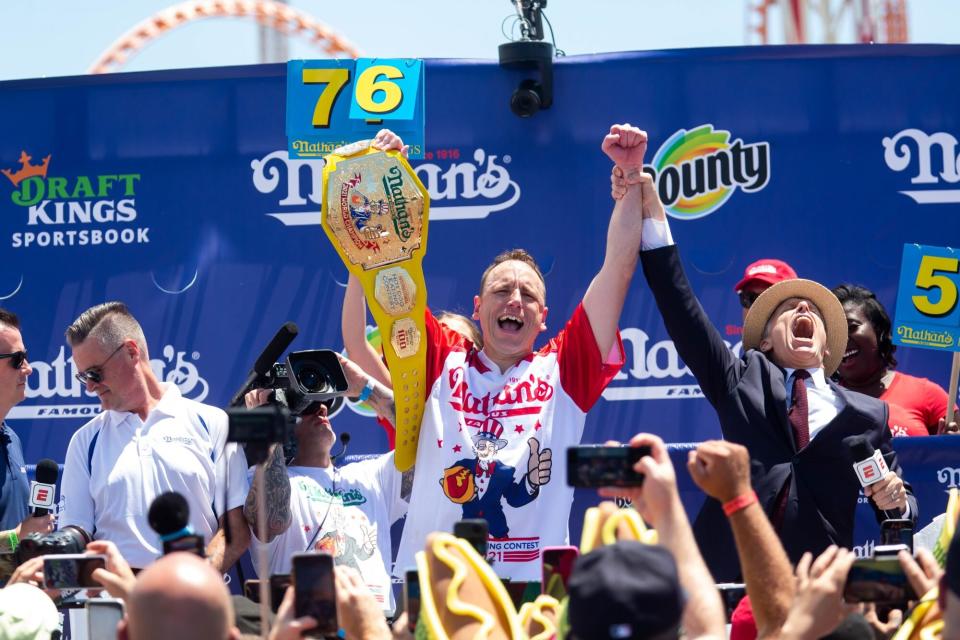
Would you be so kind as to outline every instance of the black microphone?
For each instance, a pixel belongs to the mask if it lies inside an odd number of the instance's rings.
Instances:
[[[33,507],[31,515],[35,517],[48,515],[52,512],[59,473],[59,466],[54,460],[47,458],[40,460],[36,466],[35,481],[31,482],[31,490],[29,506]]]
[[[229,406],[242,406],[244,402],[244,396],[258,379],[264,377],[271,368],[298,335],[298,326],[293,322],[286,322],[278,331],[257,359],[245,382],[229,402]]]
[[[342,432],[339,436],[341,447],[340,452],[334,455],[331,455],[331,459],[334,461],[338,458],[342,457],[345,453],[347,449],[351,435],[347,432]]]
[[[164,541],[174,535],[179,534],[189,535],[193,533],[189,526],[189,506],[184,497],[179,492],[166,492],[155,498],[150,507],[148,513],[148,522],[150,526]]]
[[[205,557],[203,537],[195,534],[189,523],[190,508],[186,500],[179,492],[165,492],[159,496],[151,503],[148,513],[148,524],[159,536],[165,554],[177,551],[186,551],[195,553],[201,557]]]
[[[854,470],[862,488],[864,488],[882,480],[889,470],[885,460],[880,452],[876,450],[866,437],[862,435],[853,435],[843,439],[853,463]],[[885,519],[898,519],[902,518],[901,513],[882,510]]]

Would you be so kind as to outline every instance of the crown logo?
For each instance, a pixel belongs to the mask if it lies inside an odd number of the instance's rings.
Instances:
[[[32,156],[28,155],[25,151],[21,151],[21,155],[19,161],[21,165],[20,170],[13,172],[7,169],[0,170],[0,172],[8,178],[16,188],[20,182],[27,178],[35,176],[46,177],[51,154],[45,157],[41,165],[34,165],[30,163]]]

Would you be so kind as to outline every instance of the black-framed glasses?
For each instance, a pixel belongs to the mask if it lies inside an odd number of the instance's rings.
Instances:
[[[89,368],[84,371],[77,372],[74,377],[82,383],[85,384],[89,382],[96,384],[102,382],[103,378],[103,374],[102,370],[109,360],[125,346],[122,342],[101,364]]]
[[[27,359],[27,350],[21,350],[9,353],[0,354],[0,359],[10,359],[10,363],[13,369],[19,370]]]
[[[749,309],[761,294],[757,292],[752,292],[742,291],[738,293],[739,299],[741,306],[745,309]]]

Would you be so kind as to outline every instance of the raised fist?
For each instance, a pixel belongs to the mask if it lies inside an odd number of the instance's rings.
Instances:
[[[644,156],[647,148],[647,133],[628,124],[614,125],[610,128],[610,133],[603,139],[602,150],[615,164],[623,168],[627,173],[627,177],[630,182],[630,171],[638,171],[642,168]]]

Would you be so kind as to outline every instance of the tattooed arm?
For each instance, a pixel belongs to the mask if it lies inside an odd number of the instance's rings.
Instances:
[[[283,446],[273,445],[271,453],[263,469],[264,513],[259,513],[257,502],[257,482],[252,484],[243,509],[243,513],[253,532],[259,538],[259,523],[261,518],[265,518],[267,527],[267,539],[262,541],[267,543],[285,532],[290,525],[292,518],[290,502],[291,496],[291,486],[283,454]]]

